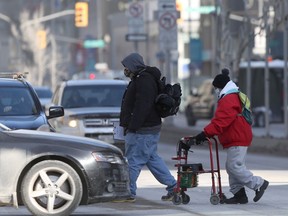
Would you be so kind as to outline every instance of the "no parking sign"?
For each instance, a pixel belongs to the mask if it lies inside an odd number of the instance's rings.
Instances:
[[[143,34],[144,32],[144,19],[143,15],[144,11],[143,6],[143,2],[135,2],[131,3],[127,10],[128,20],[128,34]]]
[[[159,26],[159,45],[161,50],[173,50],[177,49],[178,46],[177,41],[177,23],[178,13],[176,9],[176,5],[175,0],[159,0],[158,4],[159,12],[159,20],[158,18]]]

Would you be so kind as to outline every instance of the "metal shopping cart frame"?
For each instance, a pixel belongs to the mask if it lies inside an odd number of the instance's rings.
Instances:
[[[210,173],[212,185],[211,189],[210,202],[211,204],[216,205],[223,202],[225,196],[222,191],[221,176],[220,170],[219,153],[218,148],[219,144],[216,138],[206,138],[205,144],[207,141],[209,149],[210,165],[210,169],[206,170],[203,167],[201,163],[194,163],[192,164],[188,163],[188,153],[193,151],[190,150],[191,146],[196,145],[195,137],[188,136],[180,139],[177,145],[177,155],[171,158],[178,162],[174,165],[177,167],[177,184],[174,190],[174,194],[172,200],[173,204],[177,205],[181,204],[188,204],[190,201],[190,197],[186,194],[187,188],[192,188],[198,186],[198,175],[201,174]],[[214,165],[214,157],[216,157],[216,168]],[[214,143],[215,151],[213,154],[213,144]],[[216,183],[215,176],[217,174],[217,181]]]

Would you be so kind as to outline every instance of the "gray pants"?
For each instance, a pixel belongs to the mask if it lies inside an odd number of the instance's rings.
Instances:
[[[254,176],[252,172],[247,169],[245,163],[245,159],[247,151],[247,147],[241,146],[234,146],[227,149],[226,170],[228,174],[229,178],[229,180],[230,192],[234,194],[238,192],[239,190],[245,186],[253,190],[257,189],[262,185],[264,181],[261,177],[257,176]]]

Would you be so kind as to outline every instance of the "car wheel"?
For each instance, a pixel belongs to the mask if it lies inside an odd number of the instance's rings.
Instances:
[[[258,127],[265,127],[265,114],[262,112],[261,112],[257,114],[255,118],[255,126]]]
[[[197,120],[195,118],[193,114],[192,109],[190,106],[186,107],[185,112],[185,113],[188,126],[193,126],[195,125]]]
[[[78,206],[81,200],[83,191],[81,180],[78,174],[72,167],[65,163],[60,161],[52,160],[46,160],[38,163],[31,168],[27,173],[24,178],[22,183],[21,188],[22,199],[26,207],[35,215],[39,216],[46,215],[57,216],[70,215]]]

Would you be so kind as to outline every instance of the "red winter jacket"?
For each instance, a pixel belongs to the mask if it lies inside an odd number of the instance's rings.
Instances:
[[[241,103],[239,99],[238,93],[232,93],[226,95],[219,100],[217,108],[214,116],[210,123],[203,129],[207,137],[212,137],[218,134],[218,138],[224,149],[233,146],[250,146],[252,139],[252,129],[250,125],[246,121],[244,117],[240,115],[242,108]]]

